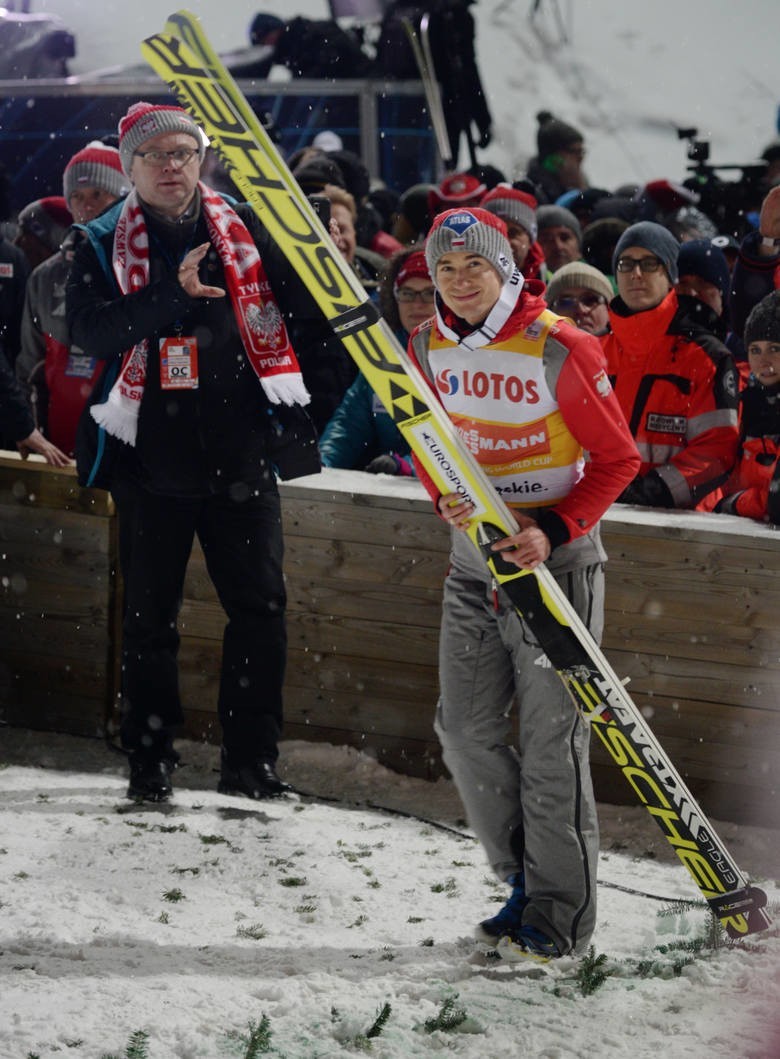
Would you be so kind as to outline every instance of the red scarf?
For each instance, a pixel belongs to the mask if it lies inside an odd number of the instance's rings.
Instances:
[[[267,278],[255,243],[241,219],[221,196],[199,182],[202,207],[210,239],[223,265],[226,284],[246,354],[269,400],[274,404],[305,405],[310,399],[280,311]],[[124,354],[122,368],[106,402],[92,407],[91,414],[106,431],[131,445],[135,444],[138,416],[146,379],[148,340],[144,339]],[[128,294],[145,287],[149,281],[149,242],[143,210],[134,188],[124,203],[114,235],[113,268],[121,293]]]

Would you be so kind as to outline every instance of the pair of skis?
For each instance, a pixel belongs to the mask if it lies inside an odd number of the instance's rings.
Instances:
[[[205,131],[236,184],[310,290],[326,318],[442,493],[458,492],[475,504],[468,533],[495,579],[539,641],[579,709],[658,825],[730,936],[737,939],[771,926],[764,893],[748,883],[554,578],[543,566],[532,572],[519,569],[489,550],[491,543],[514,532],[515,520],[459,437],[419,370],[412,364],[341,255],[259,121],[206,38],[196,17],[182,10],[170,18],[163,31],[142,43],[143,55]]]

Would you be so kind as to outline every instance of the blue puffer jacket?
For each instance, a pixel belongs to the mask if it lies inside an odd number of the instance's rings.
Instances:
[[[364,470],[372,460],[381,455],[392,455],[396,464],[396,474],[413,474],[411,459],[405,459],[410,451],[410,446],[398,429],[363,375],[359,374],[345,394],[339,406],[333,414],[319,440],[321,458],[326,467]],[[405,347],[408,337],[405,332],[398,332],[398,338]]]

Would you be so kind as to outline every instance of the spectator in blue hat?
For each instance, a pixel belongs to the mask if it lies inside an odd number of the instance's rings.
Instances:
[[[711,331],[723,342],[732,354],[739,374],[740,390],[747,384],[750,372],[748,361],[741,339],[729,327],[729,307],[732,279],[728,261],[717,240],[721,237],[711,239],[699,239],[681,243],[678,259],[679,278],[676,287],[680,303],[695,319],[698,324]]]
[[[677,264],[679,277],[676,286],[678,295],[692,297],[709,308],[715,317],[711,320],[711,329],[722,336],[723,327],[720,326],[728,306],[730,286],[730,272],[724,253],[708,239],[698,239],[682,243],[679,251]],[[694,308],[700,319],[703,314],[698,305]]]

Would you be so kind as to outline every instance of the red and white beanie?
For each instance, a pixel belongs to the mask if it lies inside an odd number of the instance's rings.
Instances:
[[[156,105],[143,101],[131,105],[126,114],[119,122],[118,128],[119,138],[119,151],[124,172],[129,175],[132,164],[134,152],[148,140],[160,134],[182,132],[194,138],[201,161],[205,152],[205,139],[195,121],[184,109],[171,105]]]
[[[424,251],[420,250],[416,250],[408,255],[401,266],[395,278],[393,288],[395,293],[409,280],[413,278],[419,278],[431,281]]]
[[[84,148],[76,153],[66,165],[63,176],[63,196],[68,202],[73,192],[79,188],[94,187],[105,191],[119,198],[126,194],[129,189],[129,182],[124,174],[119,151],[115,147],[109,146],[99,141],[92,141]]]
[[[530,194],[517,189],[506,183],[501,183],[486,193],[481,202],[481,207],[498,216],[508,223],[513,223],[523,228],[529,235],[532,241],[536,240],[538,232],[536,213],[538,206],[537,200]]]
[[[482,198],[487,190],[486,185],[471,173],[453,173],[445,177],[438,186],[430,187],[428,194],[428,207],[430,215],[434,215],[441,211],[458,206],[475,206],[481,203]]]
[[[504,282],[513,275],[515,267],[505,222],[499,217],[482,208],[474,207],[468,209],[460,208],[452,209],[440,214],[435,218],[425,243],[425,254],[431,276],[435,283],[437,262],[445,254],[451,252],[466,252],[482,256],[496,269]]]
[[[58,250],[73,223],[73,219],[64,198],[59,196],[51,196],[29,202],[19,213],[17,221],[20,231],[31,234],[49,249],[52,254]]]

